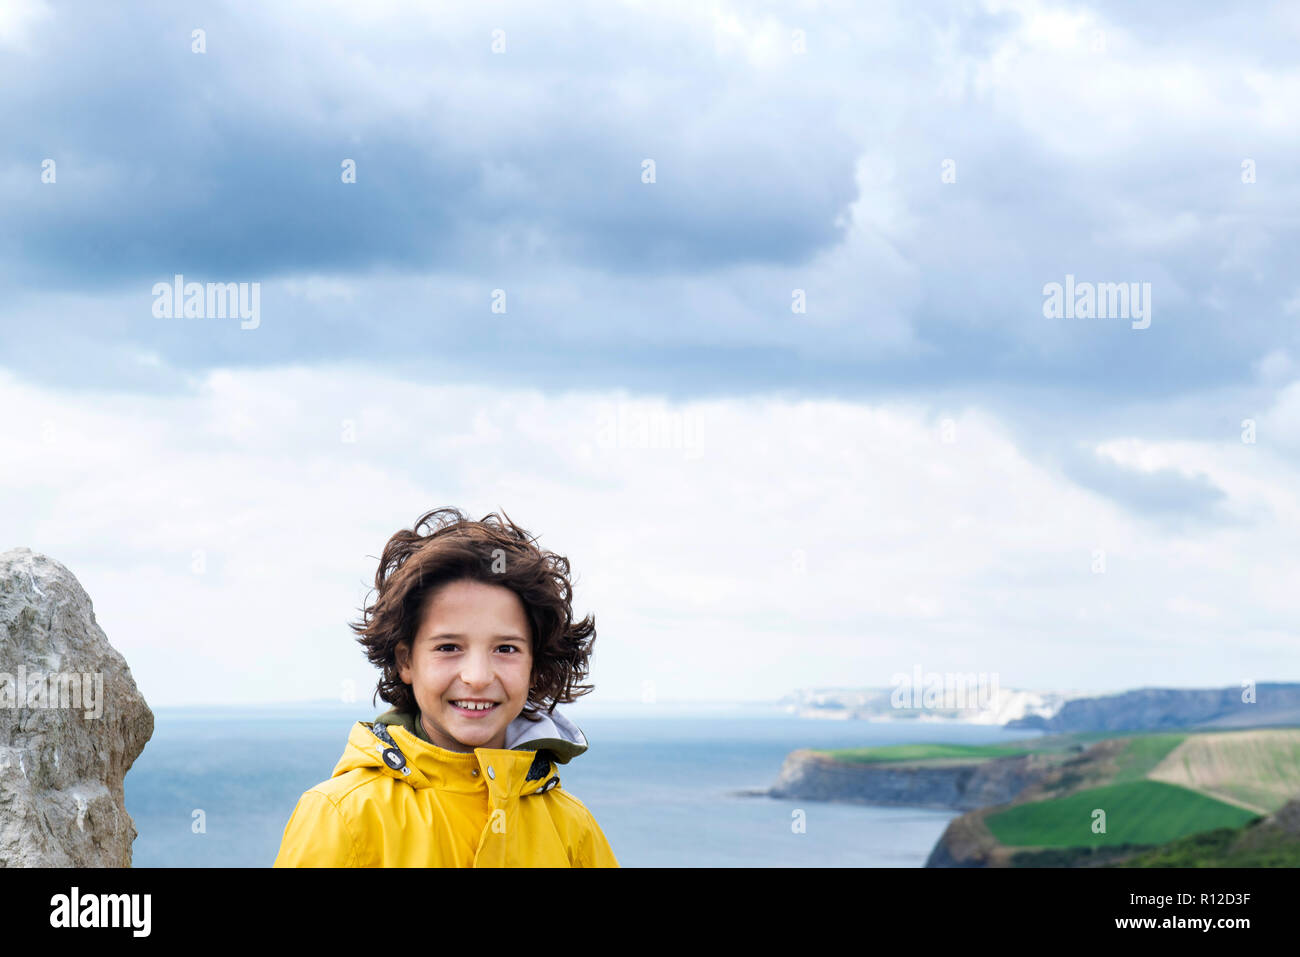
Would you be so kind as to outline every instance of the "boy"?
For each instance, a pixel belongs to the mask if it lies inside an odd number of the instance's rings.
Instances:
[[[586,674],[596,629],[592,617],[573,623],[568,559],[537,548],[528,532],[492,513],[473,523],[457,509],[427,512],[410,530],[398,530],[385,547],[375,579],[377,597],[353,627],[371,662],[382,669],[376,694],[394,707],[371,722],[357,722],[331,778],[303,794],[289,821],[274,866],[381,867],[619,867],[601,828],[584,804],[562,787],[555,767],[586,751],[588,744],[580,729],[554,708],[593,690],[579,682]]]

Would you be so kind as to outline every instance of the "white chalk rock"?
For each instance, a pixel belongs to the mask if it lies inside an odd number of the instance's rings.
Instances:
[[[91,600],[73,574],[61,564],[23,547],[0,553],[0,867],[129,867],[136,830],[124,804],[124,777],[152,735],[155,718],[135,684],[125,659],[112,647],[94,617]]]

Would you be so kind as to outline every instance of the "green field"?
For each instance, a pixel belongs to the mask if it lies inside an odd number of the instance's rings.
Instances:
[[[1205,730],[1187,728],[1154,732],[1145,731],[1061,733],[980,746],[934,743],[824,750],[816,751],[840,762],[862,764],[906,763],[937,767],[1029,754],[1057,755],[1057,766],[1035,791],[983,819],[983,826],[1002,847],[1014,849],[1006,863],[1016,867],[1299,867],[1300,838],[1293,823],[1280,826],[1264,816],[1300,794],[1300,728]],[[1093,833],[1093,811],[1105,811],[1106,833]],[[1113,742],[1099,749],[1091,746],[1106,741]]]
[[[1300,795],[1300,728],[1267,728],[1191,735],[1146,775],[1151,779],[1189,788],[1261,814],[1275,811],[1292,798]]]
[[[1213,828],[1240,828],[1258,815],[1176,785],[1147,780],[1129,780],[1123,783],[1094,788],[1061,798],[1016,805],[984,819],[989,831],[1004,845],[1022,847],[1066,847],[1132,844],[1161,844]],[[1098,835],[1092,831],[1094,808],[1105,811],[1106,832]],[[1134,766],[1146,762],[1164,743],[1133,755]]]
[[[974,746],[930,743],[829,750],[817,752],[830,756],[836,760],[848,763],[869,763],[915,761],[942,759],[979,759],[1017,756],[1034,753],[1039,753],[1039,749],[996,745]]]
[[[1118,784],[1144,779],[1170,752],[1187,738],[1187,734],[1174,733],[1170,734],[1153,734],[1132,740],[1118,758],[1119,770],[1112,782]]]

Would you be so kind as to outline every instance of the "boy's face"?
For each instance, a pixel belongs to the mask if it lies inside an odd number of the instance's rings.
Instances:
[[[506,727],[519,715],[527,701],[533,675],[530,627],[523,604],[516,594],[506,587],[465,580],[444,584],[430,594],[411,650],[399,644],[395,654],[401,679],[412,686],[426,732],[436,746],[467,753],[478,747],[504,749]],[[488,710],[470,710],[460,707],[468,699],[494,703]]]

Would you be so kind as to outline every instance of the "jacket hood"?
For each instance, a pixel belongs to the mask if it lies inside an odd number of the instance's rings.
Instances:
[[[588,749],[587,739],[579,728],[559,712],[543,713],[540,721],[529,721],[520,715],[507,727],[505,749],[476,748],[471,752],[458,752],[438,747],[416,735],[415,714],[390,710],[370,722],[357,722],[352,728],[343,754],[332,773],[333,778],[359,768],[373,769],[417,788],[435,787],[474,791],[485,786],[490,790],[523,795],[542,792],[560,784],[553,762],[565,763]]]

